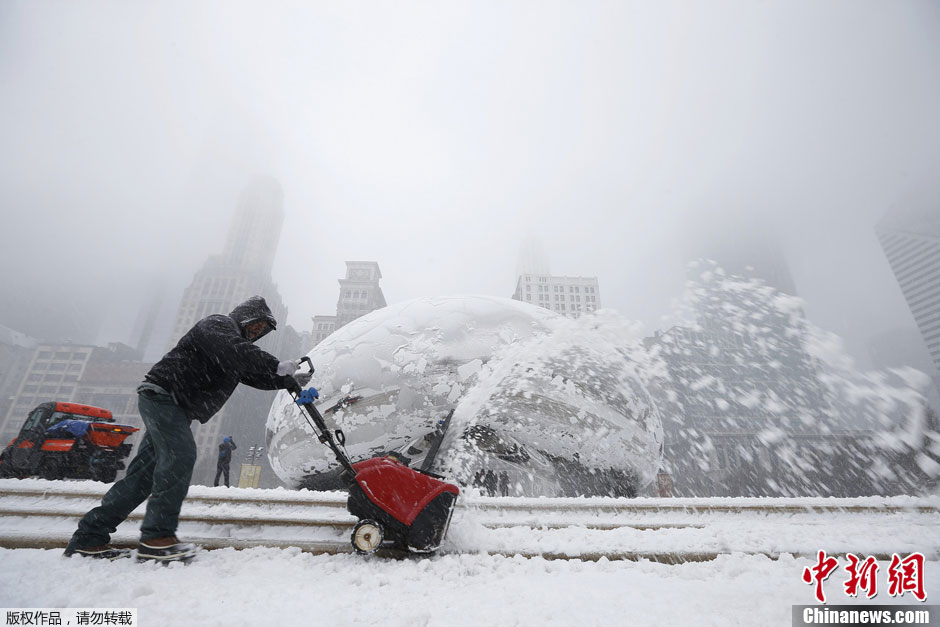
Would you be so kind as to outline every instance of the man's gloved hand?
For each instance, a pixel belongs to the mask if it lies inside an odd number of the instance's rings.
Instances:
[[[290,360],[279,362],[277,370],[277,375],[282,376],[286,376],[293,375],[296,371],[300,369],[301,361],[299,360]]]
[[[302,372],[296,372],[292,374],[293,378],[301,388],[302,388],[308,384],[312,378],[313,374],[307,370]]]

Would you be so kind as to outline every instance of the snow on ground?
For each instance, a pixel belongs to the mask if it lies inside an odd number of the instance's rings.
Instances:
[[[554,553],[572,556],[618,552],[798,553],[809,556],[819,550],[879,554],[922,552],[930,559],[940,558],[940,530],[936,515],[907,511],[886,512],[814,511],[775,512],[753,511],[674,511],[678,507],[845,507],[895,508],[938,507],[938,497],[878,497],[851,499],[805,498],[614,499],[610,498],[540,499],[479,497],[471,488],[462,494],[443,548],[448,552]],[[246,524],[255,519],[288,517],[298,520],[330,520],[351,524],[356,520],[345,511],[346,494],[285,490],[259,490],[194,486],[183,506],[180,537],[348,543],[348,531],[327,526]],[[46,538],[69,538],[80,515],[98,503],[98,498],[65,498],[62,494],[104,493],[108,486],[91,482],[50,482],[31,480],[0,480],[0,490],[10,490],[0,498],[0,514],[12,509],[56,511],[67,515],[38,519],[5,515],[0,518],[0,532],[26,535],[45,534]],[[133,542],[141,521],[132,519],[120,525],[114,538]],[[44,491],[46,496],[12,494],[16,490]],[[222,522],[227,517],[242,519],[244,524]],[[210,517],[214,522],[186,519],[195,516]],[[625,525],[617,530],[597,526],[612,524]],[[135,510],[142,515],[144,505]]]
[[[927,556],[925,579],[928,604],[940,601],[940,534],[935,515],[908,511],[892,513],[802,512],[767,515],[757,512],[693,514],[655,512],[643,513],[518,510],[527,500],[484,498],[467,493],[455,516],[444,549],[466,553],[400,560],[352,555],[313,555],[294,548],[225,549],[201,552],[192,564],[155,565],[123,560],[111,563],[61,556],[61,550],[0,549],[0,608],[68,607],[137,608],[141,625],[403,625],[481,626],[496,625],[791,625],[791,606],[814,604],[813,587],[802,582],[802,571],[816,562],[788,553],[817,551],[922,552]],[[255,500],[271,515],[302,514],[312,498],[336,502],[315,512],[345,517],[341,494],[194,487],[183,510],[201,514],[250,515],[249,505],[196,503],[197,497],[228,497]],[[496,550],[568,553],[675,550],[728,553],[710,561],[670,565],[641,561],[550,560],[487,554]],[[39,522],[14,516],[0,517],[0,532],[22,531],[67,537],[84,507],[83,500],[49,496],[44,499],[6,494],[0,498],[1,507],[76,507],[75,515]],[[937,505],[935,497],[883,499],[761,499],[766,505],[910,507]],[[181,536],[210,535],[237,538],[251,533],[270,538],[289,531],[276,527],[199,526],[191,522],[181,526]],[[590,529],[589,524],[613,519],[637,523],[674,522],[698,525],[682,529]],[[858,603],[843,593],[845,556],[824,587],[831,604]],[[910,593],[899,599],[887,596],[887,562],[879,562],[877,603],[915,603]],[[518,527],[492,528],[483,523],[546,523],[549,516],[575,525],[559,529]],[[55,490],[102,492],[108,487],[86,482],[59,482]],[[632,504],[693,505],[690,499],[633,499]],[[3,482],[2,488],[49,488],[43,481]],[[328,539],[339,532],[301,527],[303,537]],[[754,505],[755,499],[706,499],[713,505]],[[571,504],[614,505],[622,499],[575,499]],[[133,539],[140,521],[123,524],[117,535]],[[778,560],[734,551],[785,552]],[[500,510],[481,509],[473,505],[507,505]],[[265,504],[275,498],[289,503]]]
[[[580,562],[477,555],[456,555],[398,561],[349,555],[307,555],[296,549],[259,548],[241,551],[227,549],[203,553],[190,565],[174,564],[167,567],[124,560],[110,563],[61,556],[60,551],[0,549],[0,607],[137,607],[140,625],[444,625],[449,626],[524,625],[791,625],[791,605],[813,604],[812,587],[801,582],[801,573],[812,561],[787,557],[775,561],[761,556],[730,555],[708,562],[674,565],[621,561]],[[927,586],[928,602],[940,598],[940,562],[927,563]],[[855,602],[842,594],[834,575],[825,587],[832,603]],[[883,592],[876,598],[879,603],[913,602],[912,598],[894,600]]]

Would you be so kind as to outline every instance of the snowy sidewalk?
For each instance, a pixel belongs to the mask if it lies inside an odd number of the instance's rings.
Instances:
[[[501,625],[666,625],[790,625],[791,605],[814,604],[812,587],[801,582],[801,573],[812,561],[785,557],[775,561],[761,556],[723,556],[713,561],[672,566],[647,562],[586,562],[462,555],[398,561],[344,555],[309,555],[294,549],[221,550],[201,554],[193,564],[164,567],[125,560],[112,563],[63,558],[60,551],[0,549],[0,607],[137,607],[140,625],[284,625],[480,626]],[[940,562],[927,562],[927,603],[940,600]],[[842,576],[833,575],[825,586],[831,603],[857,603],[842,593]],[[877,603],[915,603],[909,593],[899,600],[880,592]]]

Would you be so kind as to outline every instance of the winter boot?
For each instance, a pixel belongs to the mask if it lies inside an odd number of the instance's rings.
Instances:
[[[64,552],[64,557],[69,557],[76,555],[98,559],[104,559],[113,560],[123,558],[127,558],[131,556],[131,549],[117,548],[107,544],[101,546],[81,548],[69,546]]]
[[[182,543],[174,536],[143,541],[138,544],[137,561],[155,561],[165,563],[175,561],[190,561],[195,555],[197,546],[190,543]]]

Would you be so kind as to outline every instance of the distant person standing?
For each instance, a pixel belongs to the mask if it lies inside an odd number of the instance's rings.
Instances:
[[[233,450],[238,449],[232,436],[225,436],[223,440],[219,445],[219,450],[217,466],[217,473],[214,480],[214,486],[218,486],[220,475],[224,475],[225,486],[229,488],[230,464]]]
[[[285,389],[307,385],[312,375],[308,372],[299,372],[300,360],[281,361],[255,345],[256,341],[276,328],[276,321],[263,298],[255,295],[234,308],[229,315],[213,314],[197,322],[147,374],[138,389],[138,406],[146,431],[135,458],[130,463],[125,477],[114,484],[103,497],[101,505],[84,514],[64,553],[109,559],[130,556],[130,550],[109,545],[111,535],[136,507],[147,500],[147,508],[141,527],[137,554],[138,560],[171,561],[187,560],[195,554],[196,545],[180,542],[176,536],[181,506],[187,494],[196,458],[196,446],[191,426],[193,420],[205,423],[218,412],[240,383],[264,390]]]

